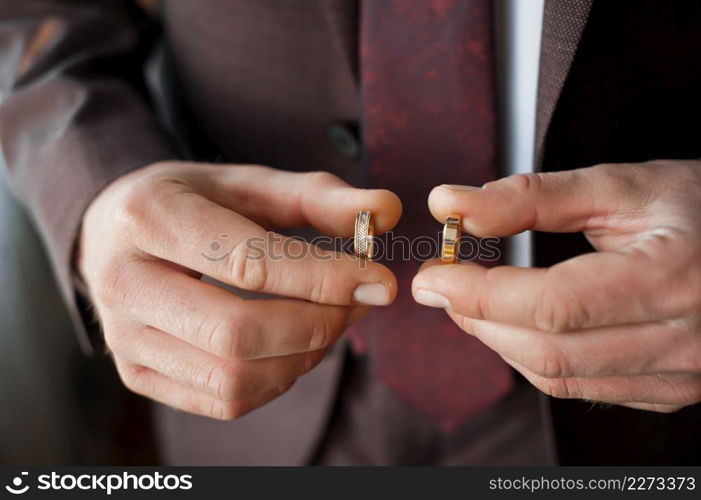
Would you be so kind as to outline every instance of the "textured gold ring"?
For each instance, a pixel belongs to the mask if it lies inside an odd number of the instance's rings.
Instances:
[[[458,261],[459,246],[459,242],[461,235],[461,219],[459,215],[450,215],[446,220],[443,230],[441,252],[441,260],[450,263],[454,263]]]
[[[354,249],[354,254],[358,257],[367,260],[372,260],[374,256],[375,245],[374,244],[374,223],[372,213],[369,211],[359,211],[356,217],[355,226]]]

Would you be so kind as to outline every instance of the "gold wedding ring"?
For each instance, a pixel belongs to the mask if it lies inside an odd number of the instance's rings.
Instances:
[[[355,225],[354,248],[354,254],[361,259],[372,260],[374,256],[375,245],[374,244],[374,223],[372,213],[369,211],[359,211],[356,217]]]
[[[441,261],[448,263],[454,263],[458,261],[459,246],[459,242],[461,235],[461,219],[459,215],[450,215],[446,220],[443,231],[441,253]]]

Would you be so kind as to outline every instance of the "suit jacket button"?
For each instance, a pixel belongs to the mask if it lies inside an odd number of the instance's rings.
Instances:
[[[337,153],[346,158],[354,160],[360,157],[361,148],[358,136],[357,126],[352,124],[334,124],[328,127],[328,136],[333,146]]]

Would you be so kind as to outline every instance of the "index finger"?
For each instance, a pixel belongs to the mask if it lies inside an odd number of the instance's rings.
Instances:
[[[132,242],[145,253],[177,264],[241,289],[302,299],[329,305],[349,305],[353,304],[386,305],[392,302],[396,294],[396,279],[391,271],[378,263],[366,263],[351,255],[323,249],[300,240],[267,231],[254,222],[185,188],[177,187],[175,192],[156,194],[154,198],[143,202],[138,208],[138,219],[129,222]],[[353,224],[355,215],[350,211],[344,215]]]
[[[338,177],[326,171],[302,172],[292,172],[261,166],[240,165],[228,166],[211,166],[198,164],[195,170],[197,174],[192,181],[194,186],[207,198],[266,227],[290,227],[311,226],[328,235],[348,237],[353,235],[355,214],[363,209],[374,213],[374,224],[377,234],[381,234],[393,228],[397,223],[402,211],[401,201],[393,192],[382,189],[362,189],[353,187]]]

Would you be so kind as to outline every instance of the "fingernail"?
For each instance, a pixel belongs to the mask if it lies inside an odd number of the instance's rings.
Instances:
[[[414,294],[415,301],[421,304],[430,307],[449,309],[451,308],[451,304],[446,297],[438,293],[429,290],[423,289],[418,289]]]
[[[388,286],[384,283],[366,283],[358,286],[353,293],[353,300],[357,303],[371,305],[388,305],[390,302],[390,291]]]
[[[439,259],[431,259],[433,260],[428,260],[422,263],[419,268],[419,272],[431,267],[443,264],[443,262]]]

